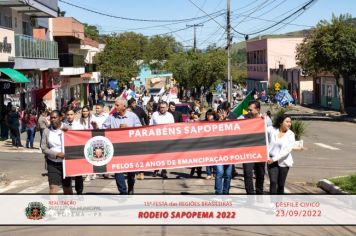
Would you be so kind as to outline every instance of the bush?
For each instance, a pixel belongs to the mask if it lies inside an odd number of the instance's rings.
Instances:
[[[292,123],[291,129],[294,133],[295,135],[295,139],[298,140],[296,141],[301,140],[301,138],[306,132],[306,123],[300,120],[293,120]]]

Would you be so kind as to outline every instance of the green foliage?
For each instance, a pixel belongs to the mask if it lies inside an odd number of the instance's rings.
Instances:
[[[99,40],[99,28],[98,30],[97,26],[91,25],[85,23],[84,26],[84,32],[85,36],[94,40],[97,41]]]
[[[245,84],[246,83],[247,73],[247,65],[246,52],[246,48],[244,47],[245,48],[241,48],[234,50],[232,50],[231,59],[231,65],[232,63],[231,72],[233,81],[241,84]]]
[[[210,48],[210,50],[203,52],[199,52],[189,51],[186,53],[181,52],[173,54],[169,58],[166,64],[166,69],[170,70],[173,74],[175,79],[182,85],[189,88],[199,87],[202,85],[206,88],[210,88],[213,84],[220,80],[224,80],[226,77],[226,65],[227,61],[225,52],[223,50]]]
[[[340,112],[344,114],[344,104],[343,85],[339,82],[340,77],[347,79],[351,76],[356,74],[356,66],[355,68],[356,60],[356,28],[353,23],[350,15],[346,14],[347,15],[341,15],[337,17],[333,15],[331,22],[324,21],[320,21],[315,29],[314,28],[311,32],[297,48],[297,54],[296,56],[298,63],[303,69],[307,73],[314,76],[322,72],[328,72],[334,75],[338,87],[340,104]]]
[[[172,53],[177,52],[181,49],[180,44],[176,42],[174,38],[169,36],[155,36],[151,38],[132,32],[127,32],[122,34],[113,34],[102,37],[102,39],[106,45],[104,51],[96,55],[95,62],[98,66],[98,69],[102,72],[103,76],[116,79],[120,79],[121,85],[129,82],[131,78],[137,76],[139,69],[139,64],[142,62],[149,64],[151,69],[161,69],[168,58]]]
[[[307,127],[306,123],[300,120],[294,119],[292,122],[291,130],[293,131],[295,135],[295,139],[297,140],[301,140],[301,138],[306,132]]]
[[[347,192],[351,194],[356,194],[356,174],[351,174],[353,175],[346,176],[344,177],[334,178],[328,179],[332,182],[337,186],[341,188],[342,190]]]

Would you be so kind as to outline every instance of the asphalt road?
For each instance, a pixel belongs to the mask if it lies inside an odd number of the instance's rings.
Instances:
[[[290,170],[288,177],[288,182],[287,187],[297,192],[303,192],[317,193],[318,189],[313,186],[319,179],[350,174],[355,172],[356,168],[356,141],[355,137],[356,129],[356,124],[344,122],[331,122],[309,121],[308,124],[308,133],[303,137],[305,150],[299,151],[294,151],[293,155],[295,164]],[[231,235],[275,235],[279,234],[284,235],[356,235],[356,227],[346,226],[319,226],[315,227],[309,226],[244,226],[240,227],[234,226],[218,226],[214,227],[200,226],[185,227],[173,226],[151,226],[131,227],[127,226],[113,227],[73,227],[69,226],[61,227],[28,227],[4,226],[0,228],[0,235],[39,235],[51,233],[51,235],[84,235],[96,235],[100,234],[107,235],[115,235],[119,234],[130,235],[181,235],[185,233],[201,235],[214,235],[218,234]],[[43,155],[37,154],[0,153],[0,172],[6,172],[10,181],[18,180],[31,179],[30,185],[39,181],[44,182],[46,177],[43,177],[39,174],[44,170],[43,165]],[[170,181],[176,181],[176,187],[175,191],[183,193],[190,182],[182,175],[183,179],[176,179]],[[197,179],[193,179],[195,185],[205,186],[204,190],[208,190],[205,180]],[[148,178],[140,183],[146,183],[153,180]],[[242,182],[241,176],[235,182]],[[165,192],[170,191],[168,183]],[[176,173],[171,173],[171,176],[180,175]],[[98,187],[104,182],[97,182]],[[213,185],[211,182],[209,188]],[[14,189],[15,192],[20,190]]]

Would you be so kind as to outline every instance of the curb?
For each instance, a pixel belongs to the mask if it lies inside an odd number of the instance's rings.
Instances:
[[[7,175],[4,173],[0,173],[0,186],[3,185],[3,181],[4,183],[7,179]]]
[[[38,154],[43,153],[39,150],[0,150],[0,153],[40,153]]]
[[[322,179],[317,183],[317,187],[318,187],[324,190],[325,191],[330,194],[348,194],[348,193],[342,190],[342,189],[335,185],[330,181],[326,179]]]

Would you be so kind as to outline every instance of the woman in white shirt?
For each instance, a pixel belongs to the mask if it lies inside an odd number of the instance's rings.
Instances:
[[[291,116],[284,114],[277,118],[273,126],[267,128],[269,146],[269,155],[270,159],[268,161],[268,170],[270,181],[270,194],[284,194],[284,188],[287,176],[289,169],[293,164],[293,159],[291,153],[293,147],[295,142],[295,134],[290,130],[292,123]]]

